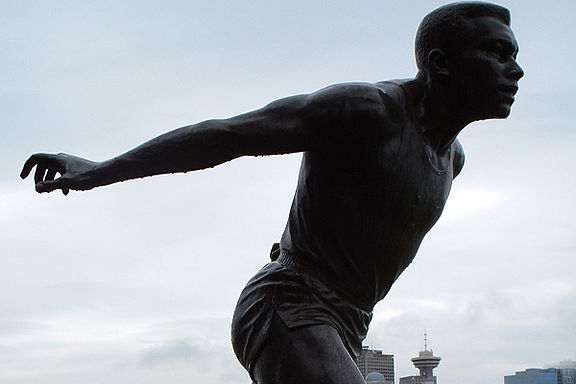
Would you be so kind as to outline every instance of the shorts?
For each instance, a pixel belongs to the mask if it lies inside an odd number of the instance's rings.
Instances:
[[[318,280],[300,270],[296,271],[294,267],[284,264],[281,256],[278,261],[267,264],[250,280],[240,295],[232,321],[232,342],[235,354],[240,362],[252,377],[252,368],[269,335],[271,321],[275,313],[290,328],[322,324],[329,325],[335,328],[348,352],[354,360],[360,355],[363,340],[366,336],[372,316],[371,309],[361,308],[351,303]]]

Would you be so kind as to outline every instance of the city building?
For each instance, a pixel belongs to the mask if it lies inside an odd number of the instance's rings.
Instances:
[[[366,384],[384,384],[388,383],[385,378],[381,373],[377,372],[372,372],[365,376],[366,382]]]
[[[561,373],[562,380],[561,384],[576,384],[576,361],[565,361],[558,363],[554,368],[560,369]]]
[[[385,354],[380,350],[373,350],[366,346],[363,346],[361,354],[356,363],[363,377],[368,378],[369,374],[376,372],[383,376],[384,382],[393,384],[395,380],[394,369],[394,356],[390,354]],[[372,382],[376,383],[377,375],[371,375]]]
[[[556,367],[544,369],[534,368],[527,369],[524,371],[519,371],[512,375],[508,375],[504,377],[504,384],[576,384],[576,362],[562,362]]]
[[[427,336],[425,333],[424,351],[419,352],[418,356],[411,359],[414,365],[419,371],[419,376],[409,376],[400,378],[399,384],[437,384],[437,377],[433,373],[433,369],[439,365],[441,358],[437,356],[434,356],[432,350],[428,351],[427,346]]]
[[[558,368],[561,372],[562,379],[562,383],[560,384],[576,384],[576,368]]]
[[[541,369],[531,368],[524,371],[519,371],[512,375],[508,375],[504,377],[504,384],[562,384],[561,371],[555,368]]]

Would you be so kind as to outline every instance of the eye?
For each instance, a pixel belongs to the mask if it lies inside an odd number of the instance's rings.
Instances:
[[[494,57],[496,57],[499,61],[504,62],[511,56],[507,50],[502,46],[501,45],[497,45],[493,47],[487,51]]]
[[[504,63],[510,59],[516,59],[517,53],[515,49],[511,46],[504,45],[500,43],[495,43],[487,48],[488,54],[496,58],[500,62]]]

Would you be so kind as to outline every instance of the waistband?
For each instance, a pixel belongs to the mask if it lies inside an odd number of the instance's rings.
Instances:
[[[284,249],[280,249],[278,257],[276,261],[277,262],[291,270],[308,275],[319,281],[343,299],[343,300],[367,313],[371,313],[374,306],[355,296],[349,293],[345,288],[338,285],[327,275],[325,270],[322,265],[314,262],[306,258]]]

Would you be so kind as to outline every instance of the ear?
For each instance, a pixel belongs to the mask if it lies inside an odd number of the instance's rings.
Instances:
[[[431,74],[438,76],[445,76],[449,75],[449,67],[448,58],[446,54],[442,50],[438,49],[434,49],[429,52],[428,57],[428,63]]]

